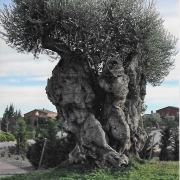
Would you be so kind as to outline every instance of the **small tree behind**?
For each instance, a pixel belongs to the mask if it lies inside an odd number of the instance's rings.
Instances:
[[[17,121],[16,130],[15,136],[17,141],[17,142],[16,146],[18,151],[18,154],[23,153],[25,153],[27,149],[27,142],[26,144],[27,138],[27,129],[26,124],[23,118],[21,118]]]
[[[173,159],[171,160],[178,161],[179,161],[179,127],[176,127],[172,129],[171,132],[171,154]]]
[[[170,144],[170,127],[166,127],[168,128],[164,128],[166,129],[162,131],[161,137],[160,144],[159,148],[161,149],[159,156],[159,160],[164,161],[164,160],[168,160],[168,153],[169,155],[168,151],[168,147]]]
[[[47,138],[47,141],[42,161],[42,167],[46,168],[53,167],[57,166],[59,164],[63,161],[68,159],[68,155],[75,145],[75,141],[73,137],[69,135],[66,137],[59,139],[57,136],[58,128],[56,123],[51,119],[51,120],[46,121],[46,124],[43,124],[38,127],[38,136],[36,139],[36,143],[29,147],[27,153],[27,157],[33,166],[38,167],[42,151],[44,142],[44,139]]]

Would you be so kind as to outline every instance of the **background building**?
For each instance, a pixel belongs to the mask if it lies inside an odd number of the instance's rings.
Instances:
[[[49,118],[53,118],[54,119],[57,115],[57,113],[55,112],[50,111],[43,108],[44,109],[35,109],[31,111],[24,114],[24,119],[27,120],[28,118],[35,119],[37,116],[38,113],[38,116],[43,116]]]
[[[157,112],[155,113],[159,113],[161,117],[165,117],[166,115],[171,116],[177,116],[177,115],[179,112],[179,108],[171,106],[168,106],[163,108],[155,111]]]

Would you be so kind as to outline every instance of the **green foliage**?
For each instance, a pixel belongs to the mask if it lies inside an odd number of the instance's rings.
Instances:
[[[52,119],[50,120],[49,120],[44,124],[38,127],[37,130],[38,137],[35,139],[36,143],[30,146],[29,147],[27,153],[27,157],[34,167],[38,167],[42,151],[44,143],[44,138],[47,138],[47,141],[42,161],[42,167],[47,168],[54,167],[61,163],[63,161],[67,160],[68,158],[68,154],[71,152],[75,145],[75,141],[72,136],[68,136],[60,139],[57,137],[57,133],[58,129],[57,125]]]
[[[27,139],[34,139],[35,137],[36,132],[34,128],[33,130],[29,131],[28,129],[27,134]]]
[[[151,129],[154,125],[156,128],[159,128],[159,124],[161,124],[161,120],[162,121],[159,114],[147,114],[149,115],[144,115],[143,120],[143,124],[146,131],[151,131]]]
[[[0,142],[6,142],[7,140],[5,134],[4,136],[4,132],[3,134],[1,130],[0,133]]]
[[[170,139],[171,141],[170,146],[171,144],[171,150],[170,155],[171,153],[172,159],[170,160],[179,161],[179,125],[178,127],[172,128],[171,131],[171,135]]]
[[[27,149],[27,142],[26,144],[27,138],[27,129],[26,124],[23,118],[20,118],[17,122],[15,136],[17,141],[16,146],[17,149],[19,154],[21,153],[25,153]]]
[[[148,82],[154,85],[159,84],[168,73],[173,66],[174,60],[170,57],[175,54],[175,46],[176,42],[175,38],[164,29],[163,22],[159,13],[155,7],[155,3],[151,2],[148,4],[146,0],[96,0],[51,0],[47,1],[41,0],[28,0],[24,1],[18,0],[14,0],[11,8],[5,6],[0,15],[1,23],[5,31],[1,31],[1,36],[8,44],[19,52],[32,52],[36,58],[41,53],[45,53],[52,57],[57,54],[62,57],[72,51],[76,54],[81,54],[84,59],[89,59],[92,69],[100,73],[109,58],[116,57],[121,59],[126,67],[131,57],[134,54],[138,55],[139,65],[142,68]]]
[[[9,141],[7,142],[11,141],[15,141],[15,139],[14,135],[13,135],[10,133],[5,132],[1,130],[0,131],[0,142],[2,142]]]
[[[7,141],[15,141],[15,139],[14,135],[13,135],[10,133],[6,133],[5,132]]]
[[[70,166],[66,163],[64,163],[60,166],[57,168],[50,169],[46,170],[37,171],[20,175],[10,176],[12,177],[6,177],[7,180],[25,180],[23,179],[30,180],[34,179],[53,180],[76,180],[74,179],[83,180],[156,180],[160,179],[165,180],[178,180],[179,178],[179,166],[178,162],[166,162],[148,161],[143,164],[139,164],[139,163],[133,160],[131,165],[128,167],[121,167],[121,169],[115,169],[105,168],[107,169],[93,168],[88,167],[85,165],[76,165]]]
[[[175,117],[173,116],[166,115],[163,119],[165,129],[166,128],[168,127],[172,129],[173,128],[177,127],[179,123],[175,121]]]
[[[170,116],[166,115],[164,119],[162,120],[164,124],[164,129],[162,131],[161,135],[160,146],[159,146],[161,150],[160,155],[160,160],[173,160],[178,161],[179,159],[179,123],[176,121],[174,116]]]
[[[168,146],[170,146],[170,128],[168,127],[162,131],[161,135],[161,139],[159,144],[159,148],[161,149],[159,156],[159,160],[163,161],[161,160],[165,161],[169,159]]]

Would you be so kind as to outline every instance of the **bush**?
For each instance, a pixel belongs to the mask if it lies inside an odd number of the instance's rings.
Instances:
[[[14,135],[13,135],[10,133],[4,133],[6,134],[6,138],[8,142],[11,141],[15,141],[15,139]]]
[[[7,141],[6,136],[4,134],[0,133],[0,142],[3,142]]]
[[[9,141],[7,142],[11,141],[15,141],[15,137],[10,133],[5,132],[1,130],[0,133],[0,142],[2,142]]]
[[[33,166],[37,168],[39,164],[40,159],[44,143],[44,138],[47,138],[47,141],[42,161],[42,167],[47,168],[54,167],[58,165],[63,161],[68,159],[68,155],[72,150],[75,146],[75,139],[70,135],[69,135],[66,137],[60,139],[56,136],[57,132],[58,129],[56,123],[52,120],[48,120],[46,125],[41,125],[41,128],[40,126],[38,132],[39,136],[35,139],[36,143],[28,147],[27,156],[27,157]]]
[[[27,139],[34,139],[35,137],[36,132],[35,129],[31,131],[27,131]]]

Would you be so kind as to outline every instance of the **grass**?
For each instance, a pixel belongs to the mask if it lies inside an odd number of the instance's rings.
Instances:
[[[120,170],[108,168],[103,169],[88,167],[90,166],[85,165],[79,166],[81,165],[68,165],[67,163],[63,163],[58,167],[46,170],[37,171],[19,175],[16,175],[9,177],[2,178],[1,180],[179,180],[179,162],[161,162],[153,160],[140,163],[134,160],[132,160],[131,165],[127,167],[122,167]]]

